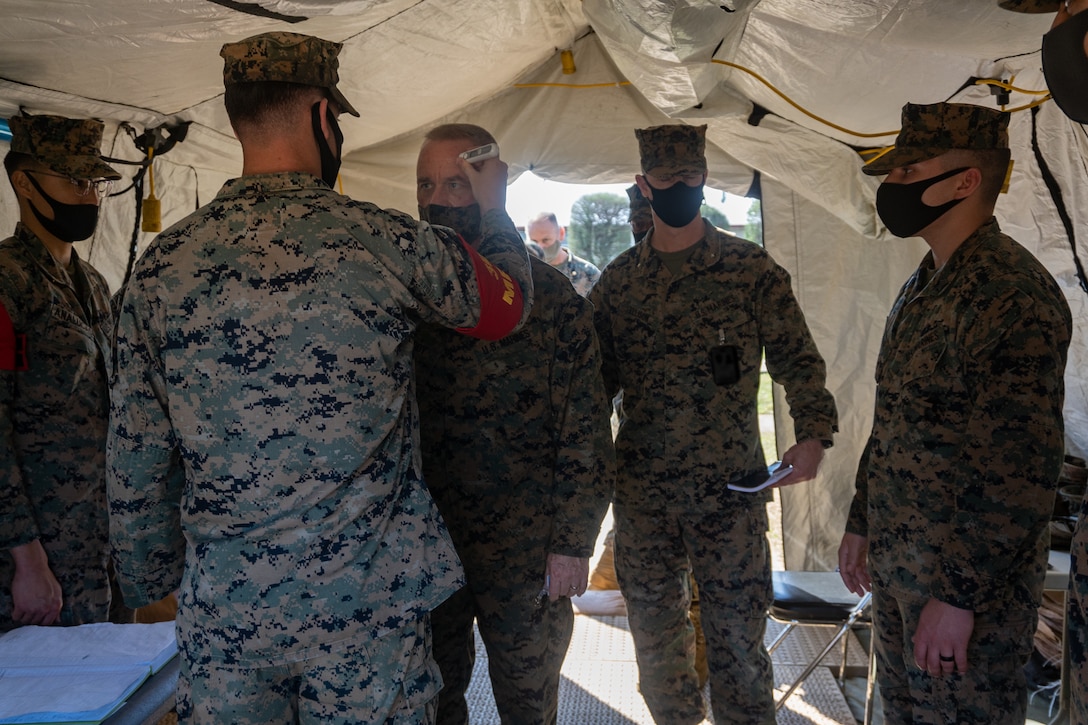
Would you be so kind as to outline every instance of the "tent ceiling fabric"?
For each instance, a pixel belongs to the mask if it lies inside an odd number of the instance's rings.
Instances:
[[[188,122],[186,140],[156,159],[155,176],[164,226],[173,223],[210,197],[241,168],[241,154],[222,106],[221,44],[273,29],[307,33],[343,43],[339,86],[363,118],[344,118],[343,189],[353,197],[414,212],[415,158],[423,133],[441,121],[478,122],[496,134],[513,177],[529,169],[546,178],[571,182],[630,182],[639,169],[633,129],[672,122],[706,124],[711,185],[744,194],[762,174],[767,245],[789,272],[827,360],[845,427],[813,490],[825,497],[788,516],[798,552],[787,551],[787,565],[833,566],[833,534],[845,517],[856,460],[872,405],[873,358],[890,297],[916,264],[918,243],[891,240],[877,218],[873,201],[879,180],[862,175],[859,151],[892,143],[904,102],[962,101],[997,106],[991,87],[971,83],[974,78],[1014,79],[1018,89],[1045,89],[1038,50],[1051,17],[1005,12],[992,0],[295,0],[0,0],[0,114],[47,113],[101,118],[106,122],[105,151],[127,177],[104,203],[98,231],[78,247],[117,289],[125,277],[139,202],[134,191],[143,155],[132,141],[147,129]],[[1070,453],[1088,454],[1088,296],[1079,286],[1070,240],[1042,179],[1038,157],[1051,168],[1069,209],[1082,261],[1088,259],[1088,137],[1049,101],[1035,111],[1014,112],[1010,125],[1014,162],[1010,191],[997,205],[1000,223],[1046,264],[1068,296],[1076,325],[1067,371],[1066,422]],[[0,184],[0,227],[13,229],[18,214],[10,188]],[[578,72],[564,75],[559,51],[572,48]],[[1013,91],[1006,105],[1021,108],[1039,96]],[[136,249],[145,249],[153,234],[136,233]]]

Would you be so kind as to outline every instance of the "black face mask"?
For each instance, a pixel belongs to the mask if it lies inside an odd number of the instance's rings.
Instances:
[[[459,234],[469,245],[475,245],[482,233],[482,226],[480,208],[477,202],[463,207],[452,207],[436,205],[419,206],[420,219],[435,225],[439,225],[451,228]]]
[[[53,236],[62,241],[70,243],[87,239],[94,233],[99,215],[99,207],[95,204],[70,204],[61,202],[49,196],[33,178],[33,171],[24,172],[34,187],[45,200],[53,212],[54,218],[49,220],[37,209],[33,202],[30,203],[31,210],[42,227]]]
[[[343,135],[334,114],[327,107],[326,114],[326,119],[332,129],[336,144],[336,151],[334,155],[321,129],[320,101],[312,106],[312,123],[314,133],[321,159],[321,179],[331,188],[335,188],[335,183],[340,170],[343,139]]]
[[[663,189],[651,187],[653,196],[650,200],[651,207],[661,221],[672,228],[681,228],[686,226],[698,216],[703,199],[703,184],[693,187],[689,186],[682,181],[678,181],[671,186]]]
[[[1085,52],[1084,43],[1088,30],[1088,11],[1078,13],[1044,35],[1042,42],[1042,66],[1047,85],[1056,103],[1069,118],[1081,124],[1088,123],[1088,56]]]
[[[912,237],[931,224],[964,199],[955,199],[939,206],[928,206],[922,200],[925,191],[935,184],[965,171],[971,167],[964,167],[944,173],[932,178],[908,184],[882,183],[878,189],[876,196],[876,208],[881,219],[890,232],[897,237]]]

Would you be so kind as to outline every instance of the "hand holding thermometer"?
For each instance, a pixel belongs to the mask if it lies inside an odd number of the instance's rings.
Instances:
[[[485,160],[498,157],[499,153],[499,149],[497,143],[490,143],[485,145],[471,149],[460,154],[459,157],[473,163],[481,162]]]

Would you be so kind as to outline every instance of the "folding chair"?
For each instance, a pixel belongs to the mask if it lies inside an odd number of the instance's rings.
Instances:
[[[841,640],[842,646],[842,661],[838,679],[839,687],[843,687],[847,657],[848,634],[855,629],[870,629],[870,643],[868,655],[868,673],[864,721],[865,725],[871,722],[875,676],[874,640],[870,612],[871,592],[859,598],[845,587],[837,572],[773,571],[774,599],[768,613],[771,618],[786,625],[767,649],[772,654],[795,628],[820,625],[838,627],[831,639],[823,649],[807,666],[776,703],[776,711],[782,708],[787,700]]]

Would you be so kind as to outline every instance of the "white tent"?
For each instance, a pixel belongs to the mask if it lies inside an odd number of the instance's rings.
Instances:
[[[481,124],[495,132],[513,176],[529,169],[546,178],[574,182],[628,182],[639,169],[633,128],[674,122],[707,123],[711,184],[742,195],[757,187],[763,199],[766,247],[789,271],[823,355],[840,412],[841,431],[817,481],[785,491],[786,560],[790,568],[831,568],[853,486],[853,473],[871,418],[874,364],[885,316],[898,288],[926,250],[921,240],[897,241],[881,229],[874,208],[875,180],[861,174],[858,150],[892,143],[903,103],[951,100],[1017,109],[1041,98],[1026,91],[1045,89],[1038,49],[1050,17],[1009,13],[989,0],[475,0],[0,0],[0,114],[47,113],[102,118],[107,124],[106,154],[136,163],[121,167],[134,188],[105,202],[100,230],[79,251],[119,287],[134,249],[142,252],[153,235],[137,232],[138,193],[146,193],[136,138],[156,144],[155,181],[166,225],[208,200],[241,166],[241,156],[222,108],[220,45],[263,31],[288,29],[342,42],[340,87],[363,116],[341,120],[346,137],[342,178],[345,194],[414,212],[414,162],[422,132],[439,122],[457,119]],[[1015,163],[1009,192],[998,205],[1002,226],[1040,258],[1065,290],[1076,324],[1067,377],[1066,417],[1069,452],[1088,454],[1088,295],[1074,259],[1088,243],[1088,138],[1050,102],[1014,112],[1010,128]],[[0,192],[0,229],[12,229],[17,216],[10,187]],[[1004,80],[1016,88],[1005,99],[975,79]],[[789,443],[792,427],[783,405],[778,408],[779,441]],[[562,50],[571,50],[577,72],[563,73]],[[1044,183],[1040,159],[1055,178],[1054,191]]]

